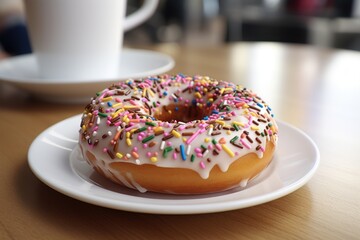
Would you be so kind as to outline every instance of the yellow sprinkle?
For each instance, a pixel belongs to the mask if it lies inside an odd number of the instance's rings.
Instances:
[[[151,97],[154,97],[155,96],[152,90],[149,88],[148,91],[150,93]]]
[[[86,128],[86,125],[84,125],[86,124],[82,125],[82,128],[85,132]]]
[[[250,112],[250,116],[251,115],[255,117],[258,115],[254,112]]]
[[[259,127],[254,125],[252,125],[251,128],[251,130],[259,130]]]
[[[129,120],[127,116],[124,116],[123,118],[123,122],[127,123],[128,124],[130,120]]]
[[[153,129],[155,133],[156,132],[164,130],[162,129],[164,128],[157,126],[159,127],[157,127]]]
[[[119,151],[118,153],[117,151],[116,156],[117,157],[120,159],[123,157],[123,153],[122,155]]]
[[[184,137],[182,138],[183,142],[186,142],[188,140],[186,139],[188,138]]]
[[[198,92],[197,92],[194,94],[196,98],[201,98],[202,97],[200,93]]]
[[[219,125],[224,125],[226,123],[223,121],[219,120],[215,120],[215,122],[221,124]]]
[[[122,105],[122,103],[117,103],[115,104],[111,107],[116,108]]]
[[[208,100],[209,102],[213,102],[214,101],[213,98],[209,98]]]
[[[110,97],[102,98],[101,100],[102,102],[106,102],[112,100],[113,98],[111,95]]]
[[[235,156],[234,152],[233,152],[224,144],[221,145],[223,149],[230,157],[234,157]]]
[[[132,142],[130,138],[127,138],[126,141],[127,145],[130,146],[132,145]]]
[[[130,132],[126,132],[126,138],[130,138]]]
[[[147,88],[144,88],[142,95],[142,97],[145,97],[146,95]]]
[[[249,107],[246,103],[241,107],[244,108],[249,108]]]
[[[154,163],[158,161],[157,157],[152,157],[150,158],[151,162],[153,162]]]
[[[231,134],[231,131],[229,130],[228,129],[226,133],[229,135]]]
[[[210,138],[206,138],[203,140],[207,143],[210,142]]]
[[[125,109],[139,108],[138,107],[140,106],[128,105],[123,107]]]
[[[243,127],[246,125],[244,123],[236,121],[233,121],[233,124],[239,125],[239,126]]]
[[[135,132],[137,129],[138,128],[133,128],[135,129],[131,129],[130,132],[131,133]],[[127,131],[127,133],[128,133],[128,132]]]
[[[171,130],[173,131],[171,132],[175,137],[180,138],[181,136],[181,134],[175,130]]]

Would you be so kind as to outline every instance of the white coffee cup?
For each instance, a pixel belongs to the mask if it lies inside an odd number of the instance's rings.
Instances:
[[[27,22],[32,46],[38,65],[39,76],[45,81],[60,80],[75,80],[79,81],[83,80],[116,78],[119,70],[120,53],[122,48],[123,32],[137,26],[151,16],[155,10],[159,0],[146,0],[140,9],[126,18],[125,19],[126,4],[126,0],[24,0],[25,6]]]

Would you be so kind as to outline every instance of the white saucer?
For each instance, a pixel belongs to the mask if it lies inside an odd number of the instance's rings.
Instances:
[[[52,188],[64,194],[79,200],[96,205],[121,210],[146,213],[169,214],[191,214],[217,212],[244,208],[268,202],[286,195],[296,190],[309,181],[318,167],[320,159],[319,152],[316,145],[306,134],[292,126],[282,122],[278,122],[280,133],[278,146],[275,157],[269,167],[264,171],[244,189],[239,188],[216,194],[179,196],[153,193],[142,193],[119,186],[100,176],[82,159],[77,148],[77,135],[81,116],[77,115],[57,123],[40,134],[31,144],[28,155],[29,164],[33,172],[39,179]]]
[[[38,74],[34,55],[30,54],[10,58],[0,61],[0,81],[6,82],[28,91],[38,97],[44,99],[57,102],[81,102],[88,101],[97,92],[111,85],[112,83],[130,78],[139,78],[163,73],[172,69],[174,65],[174,61],[170,56],[157,52],[145,50],[123,49],[121,57],[121,63],[119,67],[119,74],[116,78],[106,79],[90,79],[86,81],[54,79],[50,81],[41,78]]]

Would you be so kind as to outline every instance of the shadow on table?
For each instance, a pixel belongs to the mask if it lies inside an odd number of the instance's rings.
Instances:
[[[85,203],[66,196],[50,188],[38,180],[25,161],[19,168],[15,178],[15,187],[22,206],[18,206],[31,212],[29,221],[33,221],[52,228],[56,228],[65,235],[82,237],[89,236],[94,239],[106,238],[115,236],[142,239],[150,236],[156,239],[182,239],[186,238],[197,239],[233,239],[238,235],[249,236],[255,235],[259,231],[270,232],[274,233],[284,231],[283,227],[290,221],[295,221],[296,218],[310,218],[312,209],[312,195],[307,185],[289,195],[268,203],[253,207],[220,213],[191,215],[161,215],[134,213],[104,208]],[[33,229],[40,234],[46,229]]]

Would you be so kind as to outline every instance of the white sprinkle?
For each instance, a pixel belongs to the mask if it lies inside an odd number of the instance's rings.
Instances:
[[[165,141],[162,141],[160,148],[162,150],[164,150],[165,145]]]
[[[136,159],[135,161],[137,165],[140,165],[141,163],[139,159]]]
[[[97,135],[97,131],[94,131],[92,134],[92,136],[96,136]]]
[[[100,117],[97,116],[96,122],[98,126],[100,123]]]
[[[205,157],[209,152],[208,148],[203,154],[203,157]]]
[[[189,155],[191,150],[191,145],[188,145],[187,151],[186,154]]]
[[[129,153],[127,153],[126,156],[127,158],[131,158],[131,154]]]
[[[112,136],[112,132],[110,131],[108,131],[108,136]]]
[[[210,137],[213,131],[213,127],[210,127],[208,131],[208,134]]]

